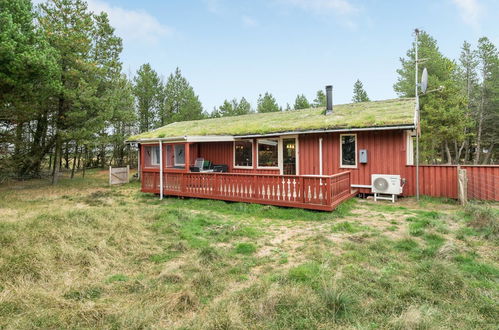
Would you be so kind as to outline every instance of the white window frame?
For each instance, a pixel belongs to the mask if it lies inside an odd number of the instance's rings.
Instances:
[[[185,144],[173,144],[174,160],[174,166],[185,166],[185,161],[186,157],[185,152]],[[177,163],[177,156],[176,147],[178,146],[183,146],[184,150],[184,162],[182,163]]]
[[[160,165],[160,161],[159,157],[157,160],[156,147],[159,151],[159,145],[148,145],[150,146],[146,146],[146,148],[150,148],[151,152],[150,163],[150,165],[155,167]]]
[[[357,168],[358,166],[358,145],[357,134],[351,133],[353,134],[340,134],[339,141],[340,158],[339,159],[340,164],[340,168]],[[355,165],[343,165],[342,160],[342,137],[345,136],[354,136],[355,138]]]
[[[407,131],[406,132],[406,165],[414,165],[414,142],[413,140],[415,136],[415,131],[411,131],[409,130]]]
[[[253,139],[237,139],[239,140],[235,140],[233,144],[233,168],[242,169],[253,169],[255,164],[254,161],[255,160],[254,153],[254,143]],[[236,165],[235,158],[236,158],[236,154],[235,147],[236,142],[242,142],[250,142],[251,144],[251,154],[252,166],[242,166]]]
[[[299,139],[298,135],[285,135],[287,136],[282,136],[280,137],[281,143],[280,159],[279,160],[280,174],[283,175],[284,165],[283,159],[284,157],[284,147],[283,140],[286,139],[295,139],[295,149],[296,147],[295,154],[296,159],[295,170],[296,174],[294,175],[299,175]]]
[[[263,138],[257,139],[256,148],[256,163],[257,169],[263,169],[276,170],[274,169],[280,170],[281,175],[282,174],[283,168],[283,164],[282,137],[270,137],[268,138]],[[259,142],[259,141],[263,140],[277,140],[278,144],[277,143],[278,151],[278,166],[260,166],[259,163],[259,152],[258,148]]]

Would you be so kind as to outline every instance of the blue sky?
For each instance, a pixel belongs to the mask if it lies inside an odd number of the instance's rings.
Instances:
[[[292,105],[297,94],[304,93],[310,101],[318,90],[329,84],[334,85],[334,104],[350,103],[354,81],[360,78],[371,99],[377,100],[396,97],[392,87],[396,79],[396,70],[399,66],[399,57],[404,55],[413,40],[412,30],[417,27],[425,30],[436,38],[443,53],[452,58],[457,58],[463,41],[468,40],[474,45],[480,36],[487,35],[497,46],[499,42],[499,0],[420,0],[416,1],[374,0],[174,0],[164,1],[142,0],[88,0],[90,9],[109,12],[111,21],[124,41],[123,59],[125,72],[133,74],[141,64],[149,62],[157,72],[165,78],[178,66],[193,86],[207,112],[227,99],[245,97],[255,106],[259,94],[269,90],[283,107],[288,103]]]

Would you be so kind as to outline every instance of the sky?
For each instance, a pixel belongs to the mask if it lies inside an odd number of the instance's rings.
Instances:
[[[352,96],[353,84],[358,78],[362,81],[369,96],[373,101],[398,97],[392,89],[397,77],[396,71],[400,66],[399,58],[412,46],[414,28],[425,30],[436,39],[443,54],[455,60],[458,56],[464,39],[475,45],[479,37],[487,36],[499,47],[499,0],[303,0],[87,0],[92,11],[107,11],[111,22],[124,43],[122,58],[125,73],[133,75],[142,64],[149,63],[165,79],[178,66],[191,84],[208,112],[228,99],[245,97],[255,108],[258,95],[267,91],[273,94],[281,106],[292,105],[297,94],[304,94],[311,102],[318,90],[332,83],[334,104],[350,103]]]

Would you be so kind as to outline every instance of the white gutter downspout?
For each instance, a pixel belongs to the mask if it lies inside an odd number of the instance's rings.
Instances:
[[[139,144],[138,151],[138,165],[137,172],[139,181],[141,178],[141,165],[140,161],[141,155],[141,150],[142,146],[140,145]]]
[[[163,198],[163,159],[162,146],[162,142],[163,141],[159,140],[159,150],[160,156],[159,154],[160,176],[160,200],[164,199]]]
[[[319,138],[319,175],[323,176],[323,150],[322,146],[323,138]]]

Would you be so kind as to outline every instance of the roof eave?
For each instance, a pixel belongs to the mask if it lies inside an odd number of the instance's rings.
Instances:
[[[268,136],[285,135],[309,134],[320,133],[343,132],[359,131],[390,130],[411,130],[415,128],[415,124],[406,124],[404,125],[378,126],[372,127],[347,128],[327,129],[310,130],[296,131],[276,132],[272,133],[260,134],[236,135],[233,137],[239,139],[243,138],[264,137]]]

